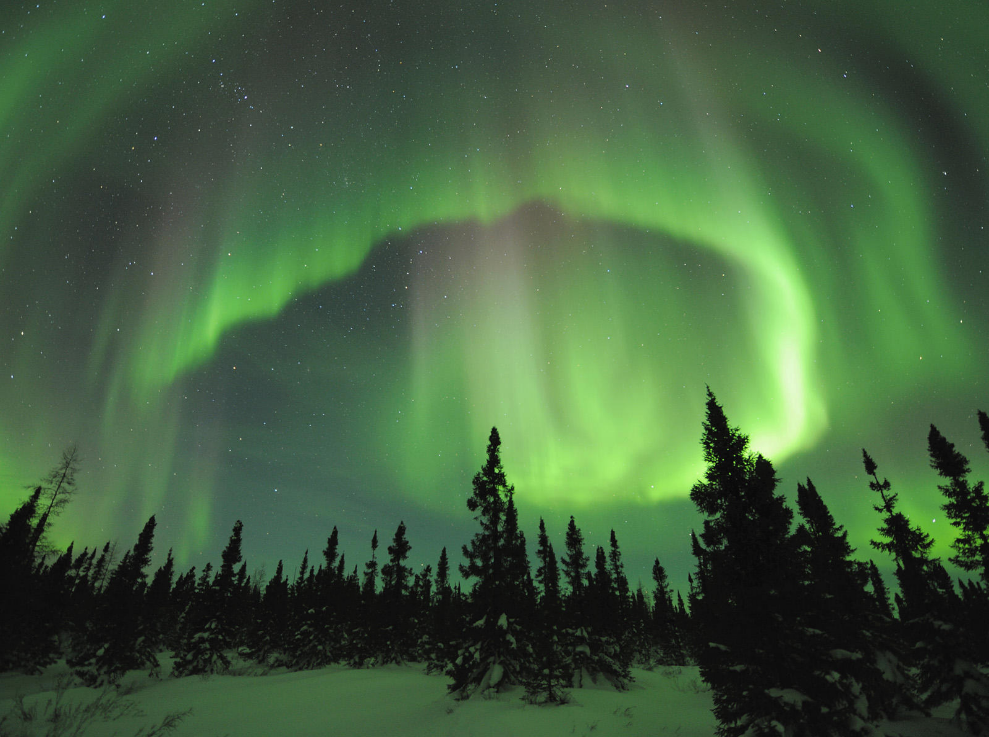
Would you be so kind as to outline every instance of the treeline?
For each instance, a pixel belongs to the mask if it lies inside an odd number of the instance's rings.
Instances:
[[[43,555],[41,542],[52,517],[43,515],[56,477],[74,481],[75,451],[12,516],[0,532],[0,670],[35,672],[63,657],[85,684],[113,683],[129,670],[146,669],[159,676],[158,652],[171,651],[174,676],[225,673],[233,653],[264,666],[311,670],[337,662],[359,667],[415,661],[452,677],[451,690],[462,696],[524,683],[532,702],[563,700],[566,688],[604,680],[625,689],[633,663],[650,666],[685,662],[683,635],[688,619],[682,597],[674,603],[665,570],[657,559],[652,570],[657,589],[649,594],[629,587],[617,538],[612,531],[608,548],[586,549],[582,532],[571,517],[563,559],[557,558],[541,519],[533,574],[524,534],[519,528],[513,488],[506,485],[497,430],[492,430],[485,466],[476,477],[469,505],[482,530],[463,551],[462,577],[473,584],[469,592],[451,581],[451,563],[445,547],[436,564],[414,571],[407,563],[412,546],[402,522],[384,551],[375,532],[368,561],[348,566],[334,526],[319,557],[306,555],[289,572],[281,560],[268,582],[250,578],[241,552],[243,525],[237,521],[215,571],[212,564],[178,573],[171,553],[152,575],[149,570],[156,520],[151,516],[134,545],[115,563],[111,543],[99,549]]]
[[[934,541],[897,509],[898,496],[865,450],[863,460],[880,526],[872,547],[892,558],[899,590],[892,602],[875,562],[855,560],[844,529],[833,517],[810,479],[797,486],[797,514],[787,506],[770,460],[749,451],[748,437],[732,425],[709,390],[702,442],[707,470],[690,494],[704,518],[702,530],[691,539],[698,570],[689,580],[689,610],[672,590],[659,559],[653,565],[654,590],[630,589],[614,530],[607,545],[590,548],[572,516],[558,556],[541,519],[532,561],[501,460],[499,432],[492,428],[484,465],[474,477],[467,507],[477,523],[476,534],[463,548],[459,571],[467,586],[451,584],[451,562],[444,547],[436,566],[414,571],[407,563],[411,547],[403,522],[382,552],[375,532],[368,561],[349,566],[333,529],[319,558],[307,554],[290,575],[281,561],[269,582],[249,578],[241,553],[242,523],[235,525],[216,572],[210,564],[178,575],[170,551],[164,564],[149,576],[156,518],[149,519],[134,546],[114,563],[113,547],[45,555],[44,532],[75,480],[73,451],[0,530],[0,669],[34,672],[62,657],[87,684],[114,682],[128,670],[147,669],[159,676],[159,651],[173,653],[173,675],[224,673],[233,654],[267,667],[313,669],[337,662],[360,668],[389,663],[424,662],[430,671],[445,673],[456,698],[521,686],[530,703],[564,703],[569,689],[604,682],[623,690],[631,679],[631,668],[697,663],[713,691],[720,735],[874,735],[877,722],[959,699],[956,721],[976,735],[989,730],[989,593],[989,502],[982,482],[971,483],[969,461],[931,425],[928,441],[931,465],[940,477],[946,516],[958,530],[950,561],[980,579],[955,582],[930,551]],[[989,416],[978,413],[982,439],[989,451]]]

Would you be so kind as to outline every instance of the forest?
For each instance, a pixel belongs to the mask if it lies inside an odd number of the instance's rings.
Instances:
[[[519,523],[514,490],[501,461],[499,432],[492,427],[484,464],[474,477],[466,509],[476,522],[475,535],[460,549],[459,577],[445,547],[435,565],[415,571],[408,563],[411,544],[403,521],[381,553],[375,532],[369,561],[348,564],[333,527],[321,552],[286,567],[281,560],[269,581],[249,576],[242,552],[243,524],[236,522],[218,565],[178,572],[170,550],[162,566],[150,571],[157,522],[152,515],[131,548],[118,556],[115,543],[81,551],[52,549],[46,534],[71,497],[80,460],[72,448],[0,528],[0,671],[35,673],[62,658],[81,682],[94,688],[116,683],[129,671],[148,670],[156,677],[224,674],[235,655],[269,669],[312,670],[339,663],[356,668],[415,662],[446,680],[451,698],[462,700],[515,690],[531,705],[567,704],[575,690],[590,685],[628,689],[633,667],[648,668],[695,664],[711,690],[721,737],[876,735],[878,721],[956,703],[954,723],[972,734],[989,734],[989,501],[982,481],[972,481],[969,460],[931,424],[927,442],[931,468],[938,474],[945,515],[956,530],[949,562],[972,577],[955,579],[931,552],[934,540],[897,508],[898,494],[866,450],[861,452],[878,524],[872,551],[895,571],[895,586],[887,586],[874,559],[860,559],[809,478],[798,485],[795,511],[789,507],[771,460],[751,450],[747,435],[729,423],[723,408],[709,388],[701,439],[706,470],[689,493],[704,521],[690,539],[696,564],[685,599],[672,588],[661,560],[652,565],[653,589],[630,588],[615,531],[605,546],[588,544],[572,516],[559,555],[541,519],[532,553]],[[989,415],[977,412],[981,440],[989,452]],[[171,653],[172,671],[162,674],[158,654]]]

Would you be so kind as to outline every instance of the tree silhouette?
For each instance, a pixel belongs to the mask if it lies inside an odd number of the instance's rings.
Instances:
[[[951,546],[957,553],[948,560],[967,571],[978,571],[984,583],[989,584],[989,501],[982,480],[971,486],[967,478],[970,468],[968,460],[931,424],[928,439],[928,445],[931,467],[949,483],[937,486],[947,500],[942,507],[952,525],[961,531]]]

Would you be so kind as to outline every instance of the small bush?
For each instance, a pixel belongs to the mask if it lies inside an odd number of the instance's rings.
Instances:
[[[39,700],[28,706],[23,695],[16,696],[12,707],[8,713],[0,717],[0,737],[82,737],[92,724],[113,722],[123,717],[143,715],[135,702],[124,698],[114,689],[108,687],[101,690],[93,700],[81,703],[67,703],[65,698],[72,679],[62,678],[57,681],[54,695],[43,703]],[[173,731],[192,710],[167,714],[159,724],[141,728],[134,732],[133,737],[160,737]]]

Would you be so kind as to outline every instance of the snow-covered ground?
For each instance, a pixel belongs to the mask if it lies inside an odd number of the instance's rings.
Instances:
[[[121,684],[121,693],[106,696],[131,703],[130,712],[108,722],[95,720],[80,734],[89,737],[129,736],[159,723],[168,713],[192,710],[171,734],[181,737],[447,737],[573,737],[640,736],[712,737],[715,730],[710,694],[694,667],[650,671],[634,670],[635,681],[628,692],[591,688],[573,690],[571,704],[555,707],[526,705],[520,698],[521,692],[501,694],[496,698],[457,702],[446,694],[447,679],[441,675],[427,675],[421,666],[412,665],[356,670],[336,665],[318,671],[261,673],[255,666],[236,665],[234,674],[203,679],[197,677],[152,679],[141,673],[130,673]],[[43,722],[47,704],[55,697],[56,683],[69,675],[64,664],[57,664],[36,677],[0,673],[0,715],[13,714],[0,727],[0,737],[72,734],[71,730],[59,733]],[[887,725],[887,734],[909,737],[959,737],[964,734],[947,722],[953,708],[943,707],[931,718],[919,718]],[[98,690],[75,686],[65,689],[61,703],[71,705],[90,703],[100,695]],[[38,711],[34,722],[25,725],[16,715],[15,696],[25,696],[23,704]]]

